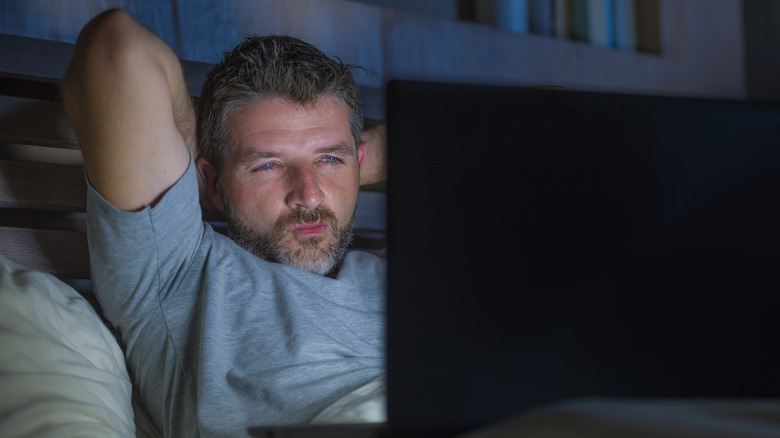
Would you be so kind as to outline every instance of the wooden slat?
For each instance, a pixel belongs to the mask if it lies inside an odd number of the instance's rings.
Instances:
[[[86,211],[86,185],[83,167],[40,163],[34,163],[0,160],[0,207],[13,208],[67,210],[70,211]]]
[[[83,166],[84,164],[82,153],[79,149],[62,148],[57,146],[42,146],[23,144],[4,143],[0,142],[0,160],[5,160],[29,162],[44,163],[74,166]]]
[[[57,102],[62,100],[61,92],[59,82],[54,80],[36,78],[32,79],[24,77],[20,78],[16,77],[0,76],[0,95],[23,97],[34,99]]]
[[[0,251],[6,256],[28,269],[49,272],[55,275],[72,278],[89,278],[89,263],[86,232],[68,231],[38,230],[8,227],[0,227]]]
[[[86,232],[86,212],[47,210],[31,210],[16,208],[0,208],[0,226],[7,227],[37,229]]]
[[[4,76],[33,77],[44,79],[57,80],[61,79],[69,62],[73,55],[73,44],[5,34],[0,34],[0,71]]]
[[[62,103],[18,97],[6,96],[0,96],[0,142],[7,143],[13,143],[78,149],[78,143]]]

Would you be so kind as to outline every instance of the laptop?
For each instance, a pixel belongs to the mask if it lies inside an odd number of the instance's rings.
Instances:
[[[361,432],[371,436],[450,437],[562,401],[590,397],[675,398],[759,398],[780,396],[780,380],[776,377],[780,331],[780,167],[780,106],[761,103],[406,81],[392,81],[387,86],[388,194],[387,424],[362,426]],[[332,437],[347,435],[328,425]]]

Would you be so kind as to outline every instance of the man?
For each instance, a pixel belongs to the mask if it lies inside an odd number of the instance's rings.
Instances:
[[[384,262],[371,254],[345,251],[350,235],[365,147],[360,138],[362,119],[350,66],[335,62],[310,45],[287,37],[253,38],[238,47],[210,74],[201,97],[197,167],[206,182],[208,196],[227,217],[229,239],[216,233],[201,221],[195,165],[187,146],[195,147],[195,118],[177,58],[164,42],[123,12],[114,10],[102,14],[84,27],[63,83],[65,104],[83,152],[90,187],[88,195],[88,228],[93,282],[104,313],[122,335],[130,372],[155,422],[165,436],[242,436],[250,426],[308,421],[337,399],[381,377],[384,370]]]

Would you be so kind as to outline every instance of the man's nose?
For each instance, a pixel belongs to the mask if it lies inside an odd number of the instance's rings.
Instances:
[[[290,179],[289,183],[290,187],[286,201],[287,205],[292,209],[313,209],[319,206],[323,200],[324,194],[320,188],[317,175],[309,166],[302,166],[292,169],[289,175]]]

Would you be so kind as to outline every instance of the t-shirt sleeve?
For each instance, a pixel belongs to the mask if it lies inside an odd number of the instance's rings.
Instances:
[[[194,165],[191,160],[185,173],[162,197],[156,205],[134,212],[126,212],[113,207],[89,184],[87,198],[87,225],[92,281],[105,316],[115,324],[137,318],[160,308],[159,302],[176,289],[176,285],[183,277],[196,254],[203,239],[204,229],[199,203],[198,188]]]

